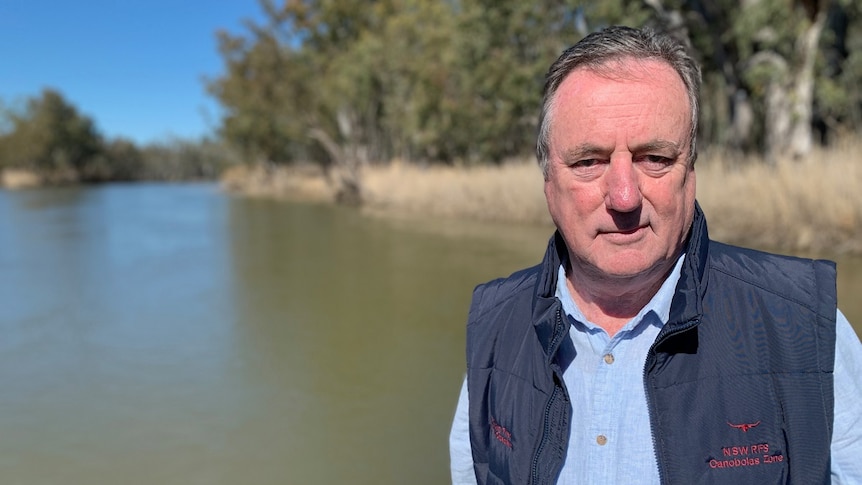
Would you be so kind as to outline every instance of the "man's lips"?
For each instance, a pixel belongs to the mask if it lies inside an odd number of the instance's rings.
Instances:
[[[643,225],[628,229],[623,229],[603,230],[599,231],[599,235],[611,241],[622,243],[635,241],[640,239],[646,233],[647,225]]]
[[[648,227],[648,225],[642,225],[627,229],[601,229],[597,232],[600,234],[616,234],[627,235],[636,233]]]

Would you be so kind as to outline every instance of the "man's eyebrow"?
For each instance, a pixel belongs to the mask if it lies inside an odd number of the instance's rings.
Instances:
[[[676,154],[678,154],[682,152],[680,145],[674,142],[658,139],[660,140],[653,140],[633,147],[632,152],[636,153],[640,153],[652,151],[661,151],[668,150]]]
[[[613,148],[605,147],[589,143],[583,143],[565,150],[562,154],[562,160],[578,160],[600,156],[607,156],[615,150]],[[631,153],[641,153],[653,151],[668,151],[676,155],[682,153],[682,149],[678,143],[661,139],[656,139],[632,147]]]
[[[593,157],[599,155],[606,155],[612,152],[613,148],[602,147],[588,143],[583,143],[565,150],[562,154],[562,160],[578,160],[587,157]]]

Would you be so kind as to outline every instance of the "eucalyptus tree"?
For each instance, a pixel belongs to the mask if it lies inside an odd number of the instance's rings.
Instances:
[[[590,32],[610,24],[647,25],[670,32],[688,42],[704,67],[702,135],[705,141],[747,150],[765,150],[770,156],[803,154],[810,148],[813,119],[832,127],[859,118],[859,50],[849,48],[860,43],[858,7],[850,0],[821,1],[801,0],[610,0],[599,2],[580,0],[440,0],[376,0],[358,3],[351,0],[262,0],[263,22],[247,22],[245,32],[218,34],[226,73],[208,83],[210,91],[225,107],[220,134],[249,160],[273,164],[309,161],[320,164],[346,200],[360,201],[362,166],[398,159],[416,163],[474,164],[494,162],[531,155],[545,70],[563,49]],[[835,12],[843,13],[848,27],[840,30]]]
[[[860,55],[846,46],[860,42],[859,31],[862,27],[858,3],[851,0],[709,0],[648,0],[648,4],[659,13],[672,13],[688,36],[703,65],[704,86],[701,134],[708,142],[745,151],[759,150],[770,162],[782,157],[799,158],[809,153],[816,138],[812,130],[818,126],[824,131],[835,131],[848,124],[858,127],[859,99],[859,83],[862,79]],[[668,16],[658,15],[659,20],[669,27]]]

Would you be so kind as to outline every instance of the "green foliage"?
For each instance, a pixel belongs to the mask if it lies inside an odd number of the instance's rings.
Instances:
[[[795,15],[794,9],[787,0],[761,0],[740,5],[736,5],[726,13],[731,19],[730,28],[730,34],[741,59],[747,59],[761,51],[772,51],[786,58],[792,57],[794,41],[797,37],[801,15]]]
[[[674,0],[664,2],[666,9],[680,13],[695,53],[702,63],[704,83],[702,98],[701,137],[706,144],[715,144],[747,149],[762,149],[768,122],[766,96],[770,86],[786,89],[789,101],[795,99],[795,77],[803,70],[805,59],[800,48],[803,34],[815,22],[817,7],[827,14],[822,33],[814,71],[814,94],[812,123],[823,125],[828,132],[851,131],[861,129],[859,117],[862,107],[858,94],[862,73],[862,69],[853,65],[858,50],[848,50],[862,25],[858,2],[851,0],[836,0],[830,3],[783,0],[753,0],[741,3],[729,0]],[[748,109],[754,115],[750,125],[742,122],[747,112],[742,109]]]
[[[3,107],[0,118],[0,169],[18,169],[30,171],[38,175],[47,183],[101,182],[116,181],[213,179],[227,166],[236,162],[232,151],[224,147],[222,143],[208,140],[197,142],[179,140],[149,145],[141,149],[129,140],[119,139],[105,141],[90,118],[83,115],[57,91],[47,88],[37,97],[28,99],[22,109]]]
[[[544,76],[549,65],[572,41],[580,37],[575,28],[573,13],[578,10],[578,2],[539,1],[535,2],[478,0],[464,3],[464,12],[460,19],[459,29],[463,36],[464,46],[458,67],[463,74],[464,82],[460,95],[464,101],[460,113],[465,128],[453,134],[460,142],[456,157],[472,160],[485,160],[498,161],[530,151],[535,143],[535,132]],[[549,23],[546,19],[557,19],[556,23]]]
[[[824,55],[819,59],[818,70],[823,75],[818,79],[817,92],[817,100],[820,118],[832,131],[858,133],[862,126],[862,6],[859,1],[843,0],[835,2],[831,10],[828,24],[831,28],[824,34],[823,45]]]
[[[0,136],[0,162],[4,167],[17,168],[57,174],[74,173],[84,168],[100,153],[102,140],[91,119],[78,113],[74,106],[68,103],[57,90],[45,89],[39,97],[28,100],[23,113],[7,112],[6,133]]]
[[[260,32],[253,43],[221,33],[219,39],[221,53],[225,57],[229,75],[209,85],[210,92],[220,99],[227,113],[223,121],[222,135],[250,157],[271,160],[293,159],[298,151],[291,144],[301,138],[303,126],[300,122],[303,101],[308,100],[309,76],[303,69],[305,61],[278,43],[271,33]],[[298,104],[292,107],[286,106],[285,99],[294,99]]]
[[[521,154],[532,145],[543,76],[549,64],[577,35],[572,17],[580,2],[541,1],[537,2],[499,1],[430,2],[421,0],[391,0],[360,3],[345,0],[315,1],[289,0],[280,5],[262,1],[267,20],[264,26],[249,24],[246,37],[220,33],[220,46],[228,72],[208,85],[227,110],[221,133],[251,160],[286,163],[309,157],[325,164],[334,163],[337,150],[321,150],[320,138],[331,140],[341,148],[340,155],[374,162],[398,158],[420,161],[467,162],[498,160]],[[264,76],[245,65],[279,66],[281,75]],[[280,147],[280,151],[264,149],[271,144]],[[246,118],[259,121],[237,122]]]
[[[544,72],[561,51],[587,33],[611,24],[648,25],[686,35],[704,70],[702,142],[727,144],[740,148],[759,148],[758,136],[766,131],[764,99],[768,87],[800,69],[799,38],[811,24],[810,2],[782,0],[752,0],[741,5],[733,0],[671,0],[631,1],[539,0],[532,2],[512,0],[378,0],[360,3],[348,0],[263,0],[264,23],[247,23],[245,33],[218,35],[226,71],[207,85],[226,110],[220,133],[249,162],[286,163],[313,160],[327,167],[347,162],[370,163],[401,159],[422,163],[486,163],[532,154]],[[834,0],[823,34],[820,68],[816,69],[815,116],[832,128],[860,128],[862,65],[862,18],[857,1]],[[752,124],[742,123],[743,108],[755,114]]]

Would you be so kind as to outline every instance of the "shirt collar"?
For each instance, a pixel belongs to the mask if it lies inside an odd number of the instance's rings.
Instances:
[[[622,331],[628,330],[634,327],[652,312],[657,318],[651,319],[659,326],[666,324],[669,318],[671,304],[681,273],[682,265],[685,258],[685,252],[678,259],[674,267],[659,289],[649,302],[645,305],[635,317],[623,327]],[[596,327],[593,323],[588,321],[578,307],[571,295],[566,282],[565,265],[561,263],[557,272],[556,297],[560,300],[564,312],[571,318],[589,327]]]

